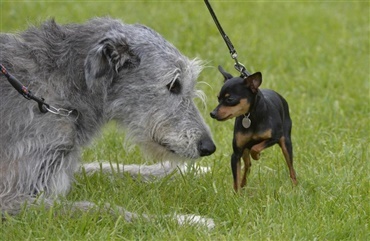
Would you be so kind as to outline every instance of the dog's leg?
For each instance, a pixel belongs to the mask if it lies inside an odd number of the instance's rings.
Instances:
[[[29,208],[34,207],[41,206],[46,209],[50,209],[53,205],[60,202],[63,207],[62,212],[68,214],[72,211],[72,218],[74,213],[83,212],[95,212],[99,211],[108,212],[114,217],[122,216],[126,222],[132,222],[136,219],[141,218],[148,221],[155,218],[155,216],[151,216],[144,214],[137,214],[129,212],[122,207],[118,206],[112,206],[109,204],[105,204],[103,208],[100,207],[92,202],[84,201],[73,202],[61,201],[57,199],[47,198],[43,198],[42,196],[38,198],[27,198],[26,202],[23,198],[20,202],[14,201],[18,204],[13,203],[12,206],[7,208],[7,211],[2,210],[1,217],[4,220],[6,220],[8,215],[14,215],[20,212],[21,208]],[[197,215],[190,214],[186,215],[174,214],[176,215],[166,215],[166,217],[173,219],[180,225],[195,225],[204,226],[212,230],[215,226],[213,219],[208,218]]]
[[[214,220],[209,218],[203,217],[198,215],[190,214],[186,215],[177,214],[173,215],[166,215],[166,217],[173,219],[180,225],[195,225],[204,226],[212,230],[215,226]],[[156,218],[156,216],[143,214],[137,214],[129,212],[122,207],[118,206],[113,206],[113,207],[109,204],[105,204],[103,209],[108,212],[114,216],[122,216],[128,222],[133,222],[135,219],[142,218],[147,221],[149,221]],[[73,210],[80,210],[86,212],[99,208],[93,203],[85,201],[80,201],[82,202],[77,202],[73,203]]]
[[[154,178],[161,178],[166,176],[176,170],[177,166],[171,162],[167,162],[159,163],[151,165],[138,165],[134,164],[130,165],[126,165],[106,162],[95,162],[91,163],[83,164],[82,169],[88,174],[101,171],[105,173],[126,173],[130,174],[134,178],[138,178],[139,174],[143,181],[149,181]]]
[[[260,158],[260,152],[264,149],[266,148],[266,144],[267,140],[265,140],[263,141],[258,144],[254,145],[251,149],[250,153],[253,159],[255,160],[259,160]]]
[[[240,188],[240,168],[241,170],[240,156],[234,153],[233,152],[231,159],[231,170],[232,168],[233,179],[234,185],[233,185],[235,192],[238,192]]]
[[[179,225],[183,225],[187,224],[192,225],[200,225],[205,226],[209,229],[213,229],[215,226],[214,220],[209,218],[207,218],[197,215],[191,215],[193,214],[187,215],[180,215],[176,214],[175,217]]]
[[[13,216],[19,214],[23,209],[27,209],[27,208],[40,206],[41,204],[45,207],[48,208],[53,204],[52,200],[34,197],[23,195],[25,196],[19,196],[15,198],[11,199],[11,202],[5,202],[4,200],[0,199],[1,205],[0,212],[1,210],[2,220],[6,220],[7,216]]]
[[[209,171],[209,168],[205,167],[190,167],[188,163],[179,163],[168,161],[151,165],[128,165],[109,163],[101,163],[97,162],[85,164],[81,168],[86,174],[90,174],[101,171],[107,173],[122,173],[126,172],[135,178],[136,177],[141,176],[141,180],[149,181],[155,178],[162,178],[176,171],[183,173],[187,172],[192,168],[200,168],[195,170],[201,173],[205,173]],[[194,225],[205,226],[209,229],[213,229],[215,226],[213,219],[208,218],[193,214],[184,215],[180,214],[166,215],[165,216],[175,220],[180,225]],[[140,215],[126,211],[124,208],[117,206],[112,208],[107,204],[104,206],[115,215],[114,211],[119,212],[116,214],[122,215],[126,221],[132,221],[133,219],[142,217],[146,219],[156,218],[154,216],[144,215]],[[73,204],[73,208],[87,211],[90,209],[95,207],[95,204],[88,202],[77,202]]]
[[[7,214],[9,215],[13,215],[19,212],[22,208],[22,207],[27,208],[41,206],[46,209],[50,209],[54,204],[60,203],[63,208],[62,213],[70,214],[71,212],[73,218],[74,213],[85,212],[83,213],[92,212],[107,212],[114,217],[120,216],[124,218],[126,222],[132,222],[141,218],[147,221],[157,218],[154,215],[138,214],[130,212],[120,206],[112,205],[105,203],[103,207],[98,206],[94,203],[87,201],[83,201],[71,202],[64,200],[62,201],[58,199],[50,198],[45,198],[41,196],[37,198],[33,198],[29,197],[27,201],[23,200],[19,203],[17,210],[13,213],[9,210],[9,212],[2,212],[2,218],[6,219]],[[194,225],[205,226],[209,229],[213,229],[215,226],[213,219],[208,218],[193,214],[181,215],[183,214],[176,214],[174,215],[164,215],[167,217],[176,221],[180,225]]]
[[[255,160],[259,160],[260,156],[260,152],[265,149],[277,143],[278,141],[275,139],[267,139],[253,146],[250,151],[251,157]]]
[[[186,215],[176,214],[174,215],[165,215],[173,220],[174,218],[179,225],[194,225],[205,226],[209,229],[212,229],[216,226],[213,219],[203,217],[198,215],[190,214]],[[135,220],[133,219],[143,218],[148,221],[156,218],[156,216],[143,214],[141,215],[126,211],[125,209],[119,206],[113,206],[112,208],[110,204],[105,204],[104,209],[110,212],[114,216],[119,215],[124,217],[127,222],[131,222]],[[98,207],[94,203],[88,202],[77,202],[73,204],[73,208],[81,210],[86,212],[93,209]]]
[[[244,163],[244,171],[243,176],[241,182],[241,187],[244,187],[246,184],[246,180],[248,173],[249,175],[251,164],[250,155],[250,151],[247,149],[245,149],[243,153],[243,156],[242,156]]]
[[[195,225],[204,226],[211,230],[216,226],[213,219],[203,217],[198,215],[190,214],[186,215],[176,214],[174,215],[167,215],[165,216],[175,220],[180,225]],[[117,206],[111,207],[111,204],[105,204],[103,209],[110,212],[114,216],[123,216],[126,221],[131,222],[138,218],[142,218],[148,221],[156,218],[156,216],[143,214],[141,215],[126,211],[123,207]],[[94,203],[88,202],[79,202],[73,203],[73,208],[81,210],[86,212],[93,209],[98,207]]]
[[[180,163],[169,161],[165,161],[151,165],[137,165],[135,164],[127,165],[105,162],[100,163],[100,162],[87,163],[82,166],[82,169],[88,174],[100,171],[107,173],[122,173],[124,172],[130,174],[134,178],[140,176],[143,181],[150,181],[154,179],[162,178],[175,172],[178,171],[182,173],[187,173],[193,168],[197,173],[202,174],[209,172],[210,168],[206,167],[203,167],[186,163]]]
[[[98,206],[94,203],[87,201],[78,201],[80,202],[75,202],[71,204],[72,206],[72,211],[81,211],[86,212],[93,211],[102,211],[110,213],[112,216],[116,217],[120,216],[124,218],[126,222],[133,222],[135,219],[142,218],[146,220],[149,220],[149,216],[144,214],[138,215],[140,214],[133,213],[126,210],[123,207],[114,205],[114,206],[109,205],[111,204],[105,203],[103,208],[102,208]]]
[[[284,156],[289,169],[290,175],[290,177],[294,185],[296,185],[297,184],[296,175],[295,171],[293,167],[293,159],[292,144],[289,138],[281,137],[279,141],[279,144],[281,148],[282,152]]]
[[[209,218],[204,217],[197,215],[190,214],[186,215],[177,214],[173,215],[166,215],[166,217],[173,219],[180,225],[195,225],[204,226],[212,230],[215,226],[214,220]],[[156,216],[143,214],[137,214],[129,212],[122,207],[118,206],[112,206],[109,204],[105,204],[102,211],[107,211],[113,216],[122,216],[128,222],[133,222],[135,219],[142,218],[147,221],[149,221],[156,218]],[[95,209],[98,210],[98,206],[93,203],[85,201],[82,201],[73,203],[72,210],[80,210],[86,212],[90,211]]]
[[[111,215],[116,216],[122,216],[127,222],[131,222],[135,219],[141,217],[148,220],[148,216],[144,214],[140,215],[126,211],[124,208],[117,206],[112,207],[108,204],[105,204],[103,208],[101,209],[94,203],[86,201],[71,202],[67,201],[62,201],[56,198],[46,198],[41,195],[40,197],[34,198],[31,197],[27,198],[27,201],[23,200],[18,206],[20,206],[16,213],[19,213],[22,207],[25,208],[29,208],[34,207],[41,206],[46,209],[50,209],[54,204],[60,203],[63,206],[62,213],[67,213],[72,212],[72,213],[80,211],[84,212],[97,211],[108,211]],[[9,215],[15,214],[7,212]]]

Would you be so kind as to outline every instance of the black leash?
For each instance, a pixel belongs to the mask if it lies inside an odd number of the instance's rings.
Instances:
[[[28,100],[33,100],[37,102],[38,103],[38,107],[41,113],[45,113],[49,112],[57,115],[66,116],[70,116],[74,111],[78,112],[75,110],[69,110],[61,108],[57,108],[46,103],[45,102],[44,98],[41,97],[41,98],[34,96],[32,92],[26,87],[17,79],[7,71],[5,67],[1,64],[0,65],[0,70],[2,74],[6,77],[9,82],[22,96]]]
[[[0,63],[1,72],[7,79],[12,86],[25,98],[28,100],[33,100],[37,102],[38,104],[39,109],[41,113],[47,113],[49,107],[51,106],[46,103],[45,103],[43,98],[39,98],[33,95],[32,92],[27,89],[23,84],[7,71],[5,67],[1,64]]]
[[[240,72],[243,77],[246,77],[250,75],[250,73],[246,70],[245,66],[238,61],[237,57],[237,53],[232,43],[229,38],[224,31],[221,26],[210,4],[208,0],[204,0],[205,3],[217,27],[229,50],[232,58],[233,59],[235,60],[235,64],[234,66],[236,70]]]

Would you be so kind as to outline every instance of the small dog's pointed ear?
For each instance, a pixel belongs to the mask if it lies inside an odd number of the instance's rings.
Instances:
[[[253,74],[248,76],[244,79],[245,84],[251,89],[253,93],[257,93],[258,89],[262,82],[262,76],[261,72],[257,72]]]
[[[102,81],[109,84],[112,82],[114,75],[123,69],[131,69],[137,67],[140,63],[140,59],[137,55],[133,54],[128,45],[123,34],[118,32],[110,32],[103,39],[98,42],[98,44],[89,51],[85,61],[84,67],[86,83],[89,89],[91,89],[95,83]]]
[[[233,78],[233,76],[225,71],[219,64],[218,69],[224,77],[224,82],[225,82],[229,79]]]

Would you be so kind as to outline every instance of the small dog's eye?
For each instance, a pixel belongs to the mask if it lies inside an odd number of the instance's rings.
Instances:
[[[239,103],[239,99],[234,97],[230,97],[232,96],[225,98],[223,101],[224,104],[230,106],[234,106],[238,104]]]
[[[180,82],[178,78],[176,78],[175,81],[172,82],[167,85],[167,89],[172,93],[175,94],[179,94],[181,90],[181,86]]]
[[[226,98],[225,102],[226,100],[226,104],[227,103],[231,104],[232,103],[236,100],[235,99],[231,97],[227,97],[229,98]]]

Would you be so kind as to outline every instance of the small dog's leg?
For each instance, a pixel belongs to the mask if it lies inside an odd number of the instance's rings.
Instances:
[[[249,175],[251,165],[250,156],[250,151],[247,149],[245,149],[243,153],[243,156],[242,156],[244,163],[244,171],[243,176],[241,182],[241,187],[244,187],[246,184],[246,180],[248,173]]]
[[[260,158],[260,152],[264,149],[266,148],[266,144],[267,140],[265,140],[261,142],[260,143],[253,146],[250,151],[251,157],[255,160],[259,160]]]
[[[250,153],[253,159],[255,160],[259,160],[260,156],[260,152],[269,147],[277,143],[278,141],[274,139],[266,139],[268,140],[263,140],[263,141],[255,145],[251,148]]]
[[[296,173],[293,167],[293,157],[292,148],[292,144],[289,138],[281,137],[279,141],[279,144],[282,150],[282,152],[284,156],[289,169],[290,175],[290,177],[294,185],[297,185]]]
[[[233,177],[234,184],[234,188],[235,192],[238,192],[240,188],[240,171],[241,167],[240,162],[240,158],[238,154],[233,153],[231,159],[231,166]]]

